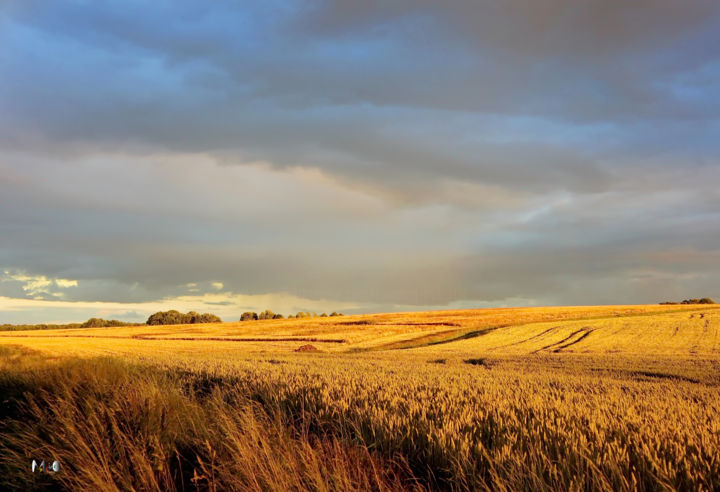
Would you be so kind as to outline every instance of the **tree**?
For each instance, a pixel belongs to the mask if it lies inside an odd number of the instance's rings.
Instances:
[[[147,321],[147,325],[160,325],[179,324],[183,324],[185,321],[185,315],[176,310],[170,310],[165,312],[158,312],[150,316]]]
[[[696,298],[686,299],[680,302],[665,301],[660,303],[662,305],[670,305],[681,304],[685,305],[696,304],[715,304],[714,300],[710,298],[707,297],[699,299]]]
[[[258,319],[260,320],[273,319],[275,313],[269,310],[264,311],[258,315]]]
[[[714,301],[710,298],[704,298],[700,299],[694,298],[690,298],[692,299],[687,299],[682,301],[681,304],[714,304]]]
[[[126,326],[131,323],[128,323],[116,320],[107,320],[100,318],[91,318],[79,326],[85,328],[106,327],[111,327]]]
[[[200,314],[194,311],[184,314],[174,310],[164,312],[159,312],[155,313],[148,318],[147,323],[149,325],[163,325],[186,324],[209,323],[218,323],[223,321],[217,316],[210,313],[206,313]]]
[[[244,312],[241,316],[240,321],[245,321],[258,320],[258,314],[254,312]]]
[[[211,313],[203,313],[198,316],[194,322],[195,323],[220,323],[223,321],[218,316]]]

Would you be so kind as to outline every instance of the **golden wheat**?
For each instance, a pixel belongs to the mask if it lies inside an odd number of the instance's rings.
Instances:
[[[33,347],[61,362],[66,358],[115,355],[168,374],[180,374],[191,379],[195,395],[220,391],[223,403],[241,397],[260,404],[269,414],[282,416],[292,428],[298,421],[317,434],[356,444],[393,462],[404,462],[429,487],[511,490],[638,490],[678,489],[711,490],[720,488],[720,311],[711,306],[602,307],[538,308],[413,313],[173,327],[142,327],[14,333],[0,336],[0,344]],[[239,449],[249,445],[230,433],[222,445]],[[341,480],[359,480],[355,488],[376,487],[354,472]],[[306,353],[292,352],[310,339],[321,351]],[[271,460],[280,477],[301,473]],[[313,489],[321,489],[322,478],[315,475]],[[281,490],[282,480],[266,488]],[[312,459],[328,459],[325,452]]]

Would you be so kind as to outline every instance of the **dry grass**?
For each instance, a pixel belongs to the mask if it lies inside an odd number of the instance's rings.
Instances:
[[[252,401],[232,387],[207,390],[201,378],[177,372],[158,371],[112,359],[66,361],[51,368],[29,364],[21,372],[11,368],[3,373],[0,386],[6,397],[0,434],[0,488],[19,490],[57,486],[67,490],[258,490],[395,490],[418,488],[400,458],[384,460],[364,446],[308,430],[310,422],[299,416],[290,423],[284,415]],[[40,457],[61,461],[64,470],[56,474],[31,474],[28,469],[31,459]]]
[[[60,453],[68,469],[57,477],[64,488],[171,489],[176,488],[282,490],[378,490],[416,487],[509,490],[720,490],[720,311],[710,306],[610,306],[457,311],[153,328],[144,327],[58,331],[54,337],[36,337],[29,332],[0,337],[0,344],[33,347],[42,353],[0,346],[0,367],[6,392],[24,404],[4,412],[4,468],[7,483],[17,486],[30,476],[22,470],[37,451]],[[303,341],[219,341],[223,338],[346,339],[345,343],[312,342],[323,352],[295,353]],[[78,360],[101,355],[121,356],[130,363],[107,358]],[[18,424],[19,415],[39,424]],[[48,386],[48,373],[59,383]],[[99,455],[103,466],[92,465]]]

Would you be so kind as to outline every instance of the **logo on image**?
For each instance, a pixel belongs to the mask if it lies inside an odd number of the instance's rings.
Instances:
[[[46,465],[46,462],[43,460],[38,464],[36,460],[33,460],[31,466],[32,472],[49,473],[55,473],[60,471],[60,463],[56,460],[51,463]]]

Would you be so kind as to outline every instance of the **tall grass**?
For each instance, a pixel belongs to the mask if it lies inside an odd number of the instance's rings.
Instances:
[[[209,392],[187,390],[199,387],[184,376],[108,359],[70,361],[52,367],[40,366],[18,370],[5,367],[0,376],[0,391],[4,396],[0,434],[0,488],[23,490],[46,487],[73,490],[395,490],[419,487],[400,458],[393,460],[380,457],[366,447],[334,436],[313,432],[302,419],[291,422],[283,415],[272,413],[241,395],[216,388]],[[30,473],[31,459],[59,460],[63,468],[58,474]],[[6,348],[1,358],[15,357]],[[25,350],[25,357],[34,356]]]
[[[306,415],[322,432],[351,436],[359,442],[390,455],[400,453],[414,472],[433,488],[443,487],[477,490],[720,490],[720,395],[713,375],[704,383],[673,374],[675,360],[647,370],[597,374],[596,369],[620,361],[620,366],[646,367],[643,362],[615,357],[599,359],[545,357],[530,361],[485,360],[481,363],[430,364],[419,359],[365,360],[364,355],[353,360],[308,359],[303,363],[292,361],[215,370],[204,377],[207,385],[233,386],[234,390],[286,415]],[[716,371],[714,364],[704,366],[706,371]]]
[[[579,364],[559,372],[531,367],[527,374],[519,364],[494,361],[456,366],[426,363],[405,367],[399,362],[354,360],[352,364],[308,359],[308,364],[264,363],[226,373],[133,364],[109,358],[48,363],[25,348],[21,358],[5,348],[0,360],[14,360],[14,368],[0,361],[0,389],[3,399],[0,433],[0,488],[23,489],[50,485],[69,490],[402,490],[423,488],[469,490],[720,490],[720,401],[716,385],[690,382],[651,372],[604,376],[587,375],[593,369]],[[57,475],[33,475],[28,468],[32,459],[58,459],[64,468]]]

